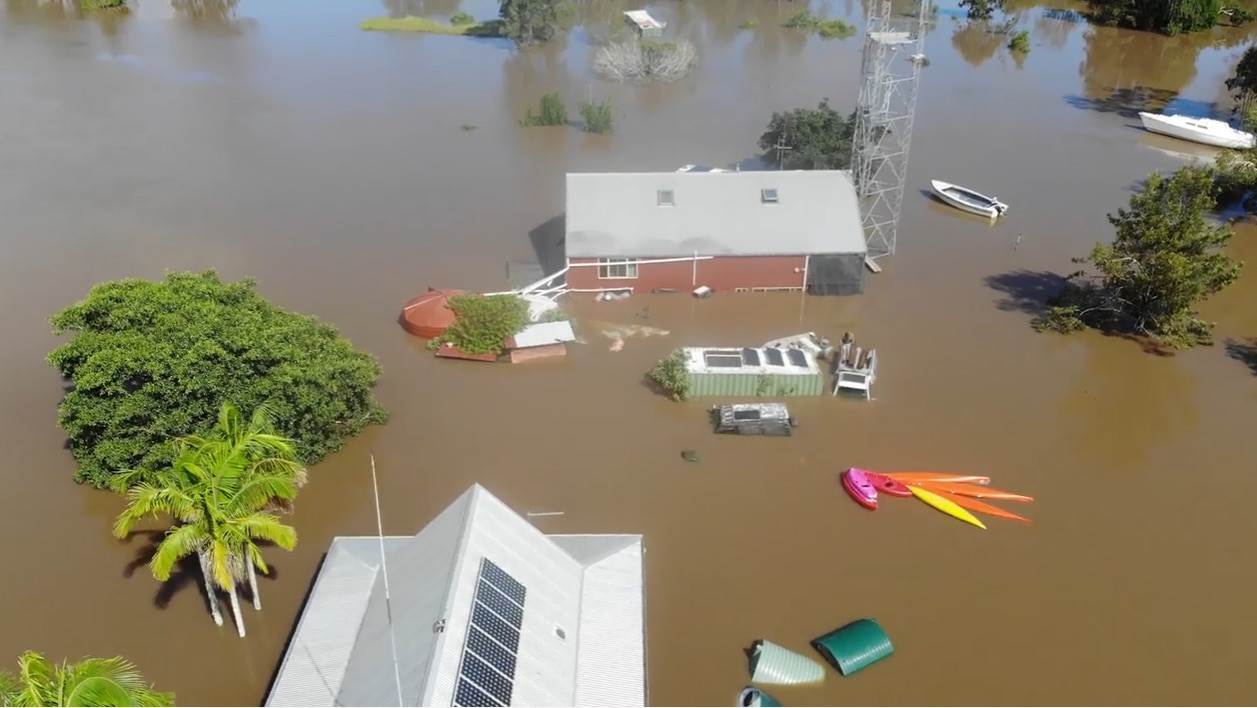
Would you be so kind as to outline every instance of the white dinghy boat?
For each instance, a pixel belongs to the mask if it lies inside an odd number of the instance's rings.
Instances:
[[[969,213],[994,219],[1005,214],[1009,206],[996,199],[982,194],[964,187],[937,180],[932,180],[931,185],[934,193],[940,200],[956,208]]]
[[[1235,149],[1253,148],[1257,142],[1253,134],[1235,128],[1226,122],[1208,118],[1197,118],[1181,115],[1164,115],[1145,112],[1140,112],[1139,116],[1144,128],[1149,131],[1193,142],[1217,147]]]

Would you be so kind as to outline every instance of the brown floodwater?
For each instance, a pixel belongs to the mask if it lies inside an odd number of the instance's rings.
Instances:
[[[1106,219],[1144,175],[1209,151],[1144,135],[1132,113],[1147,106],[1202,113],[1215,110],[1246,35],[1236,31],[1170,39],[1090,27],[1027,2],[1014,3],[1034,50],[1020,62],[944,5],[929,37],[898,251],[860,298],[831,299],[781,295],[639,297],[613,304],[579,303],[581,318],[667,328],[668,337],[632,340],[617,354],[596,338],[563,361],[506,367],[436,361],[395,324],[400,305],[427,286],[502,289],[508,261],[535,259],[532,243],[562,213],[565,170],[671,170],[684,163],[728,164],[751,157],[770,112],[829,99],[846,111],[855,100],[860,42],[808,39],[777,25],[800,5],[749,0],[666,0],[651,8],[700,48],[702,65],[679,85],[641,89],[610,86],[589,76],[590,31],[552,47],[520,53],[492,40],[360,33],[357,23],[382,12],[492,15],[492,0],[373,3],[368,0],[248,1],[225,13],[212,2],[145,0],[125,19],[72,18],[55,5],[6,0],[0,23],[0,439],[4,451],[0,562],[8,571],[0,620],[0,658],[34,648],[55,657],[123,654],[187,706],[260,702],[320,556],[333,535],[374,533],[368,455],[377,457],[387,533],[412,533],[475,480],[518,509],[566,512],[536,521],[547,532],[643,532],[648,542],[650,697],[657,705],[727,705],[746,680],[742,647],[761,637],[807,653],[807,640],[857,617],[876,616],[897,644],[896,657],[853,678],[774,693],[789,704],[1250,704],[1257,572],[1246,546],[1257,531],[1252,425],[1257,375],[1221,345],[1257,336],[1257,278],[1252,273],[1205,308],[1218,323],[1219,346],[1161,358],[1117,338],[1039,336],[1027,326],[1037,301],[1093,242],[1111,236]],[[314,469],[293,521],[302,537],[296,552],[271,554],[275,575],[262,583],[264,612],[246,609],[247,639],[214,627],[194,586],[164,596],[145,569],[126,572],[138,549],[109,537],[117,497],[75,486],[55,414],[61,386],[42,358],[56,343],[45,320],[102,280],[208,267],[259,279],[261,292],[284,306],[326,318],[385,365],[378,393],[393,417]],[[802,426],[790,440],[714,437],[699,403],[670,404],[641,385],[648,365],[677,345],[742,345],[810,329],[834,337],[850,329],[883,355],[875,402],[801,398],[790,403]],[[993,521],[985,534],[912,503],[888,503],[872,517],[843,497],[835,473],[851,465],[880,469],[941,469],[990,474],[996,486],[1033,495],[1031,527]],[[517,118],[546,90],[613,99],[618,127],[611,137],[517,126]],[[993,226],[933,203],[922,194],[931,177],[966,184],[1012,204],[1008,218]],[[1235,255],[1257,260],[1257,229],[1240,228]],[[859,2],[816,4],[827,15],[859,19]],[[589,22],[616,21],[617,4],[582,9]],[[687,447],[701,453],[699,465],[679,459]],[[754,15],[757,31],[736,29]]]

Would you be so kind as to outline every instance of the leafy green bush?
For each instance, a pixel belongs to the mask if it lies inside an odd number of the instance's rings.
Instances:
[[[820,37],[824,39],[842,39],[852,36],[856,30],[854,26],[841,19],[822,20],[816,30]]]
[[[118,10],[127,9],[127,0],[80,0],[80,7],[86,10]]]
[[[520,124],[526,127],[551,126],[562,126],[567,124],[568,120],[566,106],[557,92],[551,92],[542,96],[536,114],[530,106]]]
[[[47,356],[47,362],[74,386],[59,405],[59,421],[78,465],[74,480],[104,489],[115,472],[131,468],[143,473],[169,464],[174,438],[210,432],[215,426],[221,402],[229,399],[248,411],[267,403],[278,433],[295,440],[299,457],[312,465],[370,425],[384,423],[388,414],[370,393],[382,371],[373,356],[357,351],[336,329],[313,318],[281,309],[258,295],[251,279],[227,284],[211,271],[169,274],[162,282],[128,279],[98,284],[84,299],[51,317],[54,333],[73,336]]]
[[[802,10],[791,15],[784,24],[786,28],[811,30],[815,30],[819,27],[821,20],[813,15],[807,10]]]
[[[476,23],[474,16],[465,12],[457,12],[450,18],[450,24],[454,26],[463,26],[472,25]]]
[[[690,382],[685,363],[686,359],[684,351],[678,349],[667,357],[659,361],[647,374],[648,378],[656,384],[671,398],[676,401],[683,401],[688,399],[690,395]]]
[[[1012,36],[1007,46],[1013,52],[1021,54],[1026,54],[1030,52],[1031,47],[1030,40],[1030,36],[1028,31],[1021,31]]]
[[[613,132],[613,119],[610,101],[601,101],[587,100],[582,102],[580,109],[584,131],[591,133],[601,134]]]
[[[755,17],[752,17],[745,20],[739,24],[739,29],[749,30],[754,29],[758,27],[760,23],[759,19]]]
[[[468,354],[500,354],[504,352],[506,340],[526,327],[530,322],[528,302],[513,295],[492,295],[466,294],[451,297],[446,305],[457,315],[454,323],[438,338],[429,342],[428,348],[434,350],[447,343]]]

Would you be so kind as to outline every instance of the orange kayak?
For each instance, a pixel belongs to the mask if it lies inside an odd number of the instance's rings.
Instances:
[[[975,498],[1027,502],[1034,501],[1032,497],[982,486],[959,483],[937,482],[913,483],[934,492],[943,492]]]
[[[961,507],[972,511],[996,517],[1027,523],[1033,522],[1029,519],[974,498],[947,492],[940,492],[940,495]]]
[[[930,472],[900,472],[896,473],[885,473],[886,476],[906,484],[929,483],[933,482],[942,483],[968,483],[985,485],[990,483],[990,478],[983,476],[964,475]]]

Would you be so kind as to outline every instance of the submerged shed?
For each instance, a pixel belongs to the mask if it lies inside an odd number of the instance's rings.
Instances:
[[[685,366],[690,386],[690,395],[697,397],[725,396],[736,397],[793,396],[822,395],[826,389],[823,371],[814,356],[800,349],[752,348],[684,348]]]

